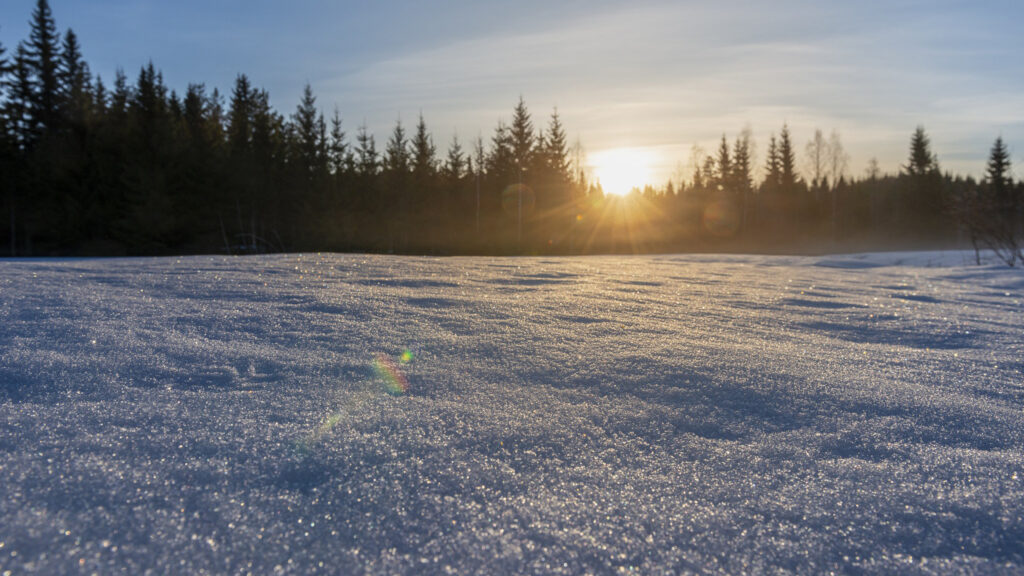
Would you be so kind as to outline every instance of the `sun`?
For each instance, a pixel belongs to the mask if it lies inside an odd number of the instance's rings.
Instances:
[[[621,196],[628,194],[634,187],[642,187],[652,181],[651,166],[653,159],[650,153],[640,148],[617,148],[593,153],[591,164],[593,169],[594,177],[599,181],[604,192],[610,194]]]

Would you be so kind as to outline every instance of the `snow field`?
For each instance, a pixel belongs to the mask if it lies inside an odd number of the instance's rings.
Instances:
[[[1020,271],[967,265],[973,255],[955,252],[818,257],[698,256],[437,259],[355,255],[0,261],[0,573],[675,573],[688,572],[1021,573],[1024,567],[1024,278]]]

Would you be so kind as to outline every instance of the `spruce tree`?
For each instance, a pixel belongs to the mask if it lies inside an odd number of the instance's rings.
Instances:
[[[721,191],[732,193],[733,189],[732,183],[733,171],[732,161],[730,155],[730,149],[725,135],[723,135],[720,142],[716,163],[716,171],[715,178],[717,188]]]
[[[365,123],[358,128],[357,134],[356,165],[359,175],[367,178],[376,176],[380,167],[380,163],[379,154],[376,148],[374,136],[368,132],[367,127]]]
[[[328,164],[330,171],[335,177],[339,177],[347,168],[349,161],[349,155],[348,144],[346,141],[346,135],[343,129],[343,122],[337,107],[335,107],[331,120],[330,141],[328,149],[329,153],[329,160]]]
[[[447,204],[447,193],[439,194],[436,181],[437,169],[436,148],[428,131],[422,114],[420,114],[411,144],[411,158],[412,184],[408,200],[409,209],[425,218],[425,212],[432,212],[443,211]],[[436,217],[431,219],[436,222]]]
[[[282,202],[281,179],[284,173],[285,144],[284,137],[285,130],[283,117],[271,108],[269,93],[265,90],[254,90],[252,98],[252,152],[254,180],[253,187],[257,204],[260,210],[261,224],[264,229],[261,233],[265,241],[281,242],[279,234],[283,224],[282,217]]]
[[[71,124],[80,128],[86,121],[92,105],[91,97],[89,93],[91,81],[88,65],[83,59],[79,43],[73,30],[68,29],[64,37],[59,70],[60,90],[65,119]]]
[[[104,117],[107,111],[108,99],[108,95],[107,90],[101,76],[97,74],[93,88],[93,101],[94,111],[100,118]]]
[[[557,108],[555,108],[550,118],[547,133],[544,142],[544,155],[546,166],[555,176],[558,181],[567,183],[571,180],[569,154],[566,134],[560,119]]]
[[[796,159],[789,131],[788,126],[784,124],[780,136],[778,147],[779,179],[779,183],[782,190],[787,193],[795,193],[798,180],[798,176],[795,168]]]
[[[235,84],[231,94],[229,114],[228,137],[227,142],[229,153],[234,163],[236,163],[235,170],[247,170],[250,159],[252,142],[253,102],[255,94],[248,77],[244,74],[239,74],[236,78]]]
[[[128,133],[123,161],[123,177],[120,184],[124,194],[118,227],[118,239],[131,254],[149,254],[165,252],[174,242],[178,223],[174,221],[173,201],[177,191],[172,188],[173,151],[172,144],[173,119],[170,113],[168,94],[162,75],[151,62],[141,69],[128,105]]]
[[[127,111],[128,101],[130,97],[130,92],[127,83],[127,78],[122,68],[118,68],[115,74],[114,89],[111,95],[110,104],[110,111],[115,122],[121,122],[123,116]]]
[[[1001,136],[996,139],[992,147],[986,169],[986,184],[993,200],[1000,210],[1004,210],[1014,213],[1018,207],[1013,205],[1013,183],[1010,174],[1011,165],[1009,153]]]
[[[30,22],[30,33],[27,49],[28,64],[32,82],[32,95],[30,111],[33,130],[39,134],[56,129],[60,111],[59,44],[60,40],[52,13],[47,0],[38,0]]]
[[[535,150],[535,139],[531,117],[528,111],[524,100],[521,96],[514,110],[512,122],[509,133],[513,163],[517,169],[525,173],[532,164]]]
[[[918,126],[911,138],[910,153],[907,165],[903,167],[905,173],[910,176],[915,177],[919,177],[934,173],[938,173],[938,162],[930,147],[930,140],[926,134],[923,126]]]
[[[766,173],[763,190],[773,192],[777,191],[781,183],[781,164],[779,156],[779,149],[776,137],[773,133],[769,141],[765,171]]]
[[[736,138],[733,149],[732,180],[735,194],[739,203],[740,217],[740,231],[746,230],[750,218],[750,194],[752,189],[751,160],[752,152],[751,134],[748,127]]]
[[[316,98],[313,93],[311,86],[307,83],[303,90],[303,96],[292,117],[291,123],[292,131],[296,140],[296,154],[300,169],[307,180],[315,173],[318,162],[318,152],[320,147],[319,138],[318,117],[319,113],[316,106]]]
[[[6,49],[0,41],[0,105],[6,100],[5,96],[8,90],[9,84],[8,75],[12,72],[13,67],[9,61],[6,53]],[[3,109],[0,109],[0,122],[4,121]],[[5,127],[5,125],[0,125],[1,126]]]
[[[751,164],[751,141],[749,133],[745,132],[735,140],[733,148],[732,173],[732,181],[738,192],[745,195],[750,191],[752,185]]]
[[[408,172],[410,167],[408,143],[404,128],[400,119],[398,119],[390,137],[385,146],[384,171],[393,176],[398,175],[404,176]]]
[[[931,149],[930,140],[922,126],[918,126],[911,137],[910,150],[907,164],[901,169],[902,214],[909,225],[907,231],[932,237],[946,233],[945,224],[952,224],[945,221],[947,208],[943,194],[943,187],[937,158]]]
[[[499,121],[492,139],[490,149],[485,162],[485,170],[494,183],[501,189],[518,181],[516,158],[514,148],[514,140],[511,130],[503,122]]]
[[[1022,230],[1021,209],[1024,205],[1020,196],[1021,188],[1014,186],[1010,172],[1012,165],[1009,154],[1002,137],[998,137],[992,147],[986,168],[984,186],[982,190],[969,193],[959,215],[962,223],[966,224],[977,252],[979,242],[992,250],[998,258],[1013,268],[1018,261],[1024,261],[1024,230]]]
[[[446,161],[445,160],[443,173],[449,187],[454,188],[457,183],[461,181],[466,172],[466,165],[467,159],[456,133],[453,137],[448,149]]]
[[[420,114],[415,133],[411,144],[412,152],[412,170],[417,180],[426,180],[434,176],[437,168],[436,149],[431,136],[428,132],[423,116]]]
[[[7,116],[8,112],[6,95],[10,86],[9,74],[13,71],[6,54],[6,49],[0,42],[0,200],[3,204],[3,211],[0,215],[0,230],[6,230],[6,234],[0,237],[0,243],[7,241],[9,255],[16,256],[16,237],[14,227],[16,217],[14,200],[16,161],[14,142]]]
[[[6,98],[3,109],[3,115],[7,124],[7,129],[13,144],[19,151],[25,151],[29,146],[32,140],[31,117],[32,86],[31,75],[26,46],[22,42],[17,47],[6,83]]]

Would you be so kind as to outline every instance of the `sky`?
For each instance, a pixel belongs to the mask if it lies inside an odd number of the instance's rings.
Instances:
[[[50,0],[59,29],[74,28],[91,68],[109,81],[120,66],[133,78],[150,59],[179,93],[192,81],[228,92],[239,72],[270,93],[272,106],[286,115],[293,111],[308,81],[327,116],[337,107],[351,136],[362,123],[383,143],[399,118],[409,126],[422,114],[442,153],[455,133],[464,144],[480,135],[488,142],[499,120],[508,121],[518,98],[523,97],[540,129],[556,107],[572,141],[579,140],[588,158],[600,158],[612,149],[629,148],[649,160],[652,183],[661,186],[668,178],[688,176],[694,145],[712,153],[723,135],[732,140],[746,127],[754,133],[757,166],[763,166],[768,137],[788,124],[800,154],[817,129],[838,132],[850,159],[848,174],[861,177],[870,159],[876,157],[883,172],[895,173],[906,159],[911,132],[920,124],[927,130],[944,171],[980,176],[993,141],[1000,135],[1009,144],[1017,177],[1024,176],[1024,108],[1024,2],[999,0],[966,2],[940,0],[831,2],[804,0],[689,2],[592,0],[488,2],[466,0],[341,2],[325,0],[179,0],[175,2],[128,0]],[[34,0],[9,0],[0,4],[0,41],[9,48],[26,37]]]

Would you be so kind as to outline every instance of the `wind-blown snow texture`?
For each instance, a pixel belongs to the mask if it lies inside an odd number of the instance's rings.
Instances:
[[[0,262],[0,573],[127,572],[521,573],[698,572],[1024,572],[1024,277],[1019,271],[966,265],[967,255],[921,253],[818,258],[669,256],[554,259],[441,259],[348,255]]]

